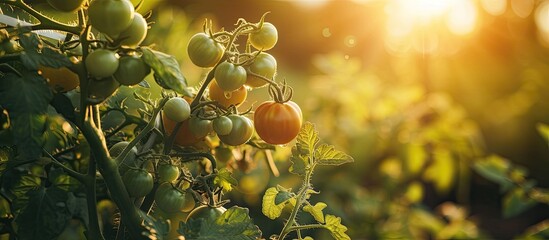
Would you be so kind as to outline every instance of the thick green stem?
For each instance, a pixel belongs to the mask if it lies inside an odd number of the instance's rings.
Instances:
[[[139,214],[138,209],[133,205],[121,178],[116,162],[110,157],[107,150],[105,138],[100,129],[95,128],[90,121],[90,119],[87,119],[82,126],[82,131],[90,146],[93,156],[97,162],[97,166],[105,181],[108,189],[111,193],[112,199],[118,207],[122,216],[124,217],[126,226],[132,236],[132,239],[146,239],[142,234],[145,230],[142,226],[142,222],[143,220]]]
[[[86,197],[88,209],[88,213],[89,227],[87,233],[88,239],[104,239],[100,228],[99,223],[97,208],[96,183],[96,177],[97,165],[96,167],[95,157],[92,155],[90,158],[89,168],[88,169],[88,173],[86,177]]]

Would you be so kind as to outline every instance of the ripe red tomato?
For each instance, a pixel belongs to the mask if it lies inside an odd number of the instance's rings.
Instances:
[[[247,72],[251,72],[264,77],[271,80],[275,76],[277,69],[277,62],[275,58],[271,55],[262,51],[260,54],[256,56],[252,63],[247,67]],[[260,87],[265,86],[268,82],[251,74],[247,74],[247,78],[246,85],[253,87]]]
[[[251,45],[257,49],[265,51],[268,50],[272,48],[276,45],[278,38],[278,33],[276,27],[272,24],[268,22],[264,22],[262,26],[258,31],[250,33],[249,38]]]
[[[266,101],[259,105],[255,111],[254,116],[254,123],[255,129],[260,138],[266,142],[272,144],[285,144],[289,142],[297,136],[300,130],[302,123],[302,112],[298,105],[294,102],[290,101],[283,103],[272,101]]]
[[[197,66],[206,68],[215,66],[219,62],[222,57],[224,53],[224,47],[213,39],[206,33],[198,33],[191,37],[188,45],[187,50],[190,60]]]
[[[254,130],[252,121],[248,118],[244,116],[236,115],[229,115],[228,117],[232,122],[232,128],[230,133],[225,135],[218,135],[219,139],[224,143],[228,145],[235,146],[241,145],[245,143],[250,140],[253,134]]]
[[[246,99],[247,95],[247,89],[243,86],[236,90],[231,92],[226,92],[220,88],[215,80],[210,83],[209,88],[209,95],[210,99],[216,101],[221,105],[227,108],[232,105],[238,106],[243,103]]]

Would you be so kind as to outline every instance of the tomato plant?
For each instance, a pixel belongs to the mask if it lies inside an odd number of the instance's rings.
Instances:
[[[213,131],[212,122],[211,120],[206,119],[202,119],[198,117],[191,117],[189,120],[189,128],[196,138],[202,138],[206,137],[209,133]]]
[[[233,125],[232,121],[229,117],[225,116],[219,116],[219,117],[213,120],[213,130],[219,135],[226,135],[230,133],[233,127]]]
[[[150,67],[139,57],[132,55],[128,55],[126,56],[122,56],[119,60],[119,66],[114,74],[114,78],[122,85],[131,86],[142,82],[145,78],[151,71]]]
[[[271,23],[267,22],[263,22],[260,29],[257,31],[250,33],[250,37],[249,38],[251,45],[257,49],[262,50],[264,51],[269,50],[275,46],[278,40],[278,32],[275,26]]]
[[[181,146],[190,146],[195,144],[204,139],[202,138],[196,137],[191,131],[189,127],[189,120],[182,121],[179,129],[175,136],[175,138],[174,143]],[[176,122],[170,119],[163,113],[162,115],[163,119],[163,125],[165,132],[169,135],[171,135],[176,127]]]
[[[174,165],[170,164],[159,164],[158,167],[158,177],[159,177],[158,181],[161,182],[172,182],[176,180],[179,176],[180,175],[180,171],[178,167]]]
[[[197,33],[191,38],[187,47],[187,52],[189,56],[191,61],[197,66],[206,68],[215,66],[221,59],[224,53],[224,47],[219,43],[215,41],[212,37],[205,33]]]
[[[142,197],[148,194],[153,188],[153,184],[154,180],[152,175],[147,171],[143,169],[129,169],[123,176],[124,184],[128,192],[130,197]]]
[[[182,122],[188,119],[189,118],[191,109],[188,103],[185,99],[179,97],[176,97],[169,99],[166,103],[163,110],[163,114],[169,119],[176,122]]]
[[[89,54],[85,61],[85,65],[87,70],[90,75],[98,79],[104,78],[108,77],[112,75],[117,71],[119,64],[119,59],[118,55],[114,52],[106,49],[97,49]]]
[[[230,105],[238,106],[243,103],[246,99],[247,95],[247,89],[243,86],[234,91],[227,92],[219,87],[216,81],[212,81],[209,86],[209,96],[211,100],[215,101],[227,109]]]
[[[215,220],[225,212],[227,211],[227,209],[221,206],[217,207],[212,207],[208,205],[201,205],[189,213],[186,220],[187,222],[192,219],[196,220],[198,219],[211,220]]]
[[[286,102],[267,101],[260,104],[256,109],[254,115],[254,124],[255,130],[260,137],[262,139],[266,142],[272,144],[286,144],[296,137],[300,130],[302,123],[302,112],[298,105],[294,102],[290,101]]]

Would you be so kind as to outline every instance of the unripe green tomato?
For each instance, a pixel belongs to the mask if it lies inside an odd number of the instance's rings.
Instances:
[[[230,133],[226,135],[218,135],[219,139],[224,143],[228,145],[235,146],[241,145],[245,143],[250,140],[254,132],[253,124],[251,120],[245,116],[235,115],[228,116],[231,120],[233,125]]]
[[[219,135],[226,135],[230,133],[233,127],[233,124],[230,118],[226,116],[220,116],[213,120],[213,130]]]
[[[220,88],[225,91],[234,91],[238,89],[246,83],[247,76],[245,68],[241,66],[230,63],[225,61],[219,64],[216,69],[214,74],[215,80]]]
[[[251,64],[247,67],[247,71],[266,78],[272,80],[276,73],[277,69],[277,62],[275,58],[271,55],[264,52],[260,52],[255,58]],[[246,85],[252,88],[265,86],[268,82],[251,74],[247,74],[247,80]]]
[[[189,120],[189,128],[196,138],[202,138],[206,137],[209,133],[213,131],[212,122],[213,121],[205,119],[201,119],[198,117],[191,117]]]
[[[153,189],[154,181],[153,177],[150,173],[143,169],[130,169],[123,175],[123,181],[127,191],[130,197],[143,197],[147,195]]]
[[[140,57],[134,56],[122,56],[119,61],[119,66],[114,75],[114,76],[119,83],[123,85],[130,86],[137,84],[144,80],[147,75],[151,73],[151,69]]]
[[[278,38],[278,33],[276,27],[272,24],[268,22],[264,22],[262,26],[258,31],[250,33],[249,38],[251,45],[257,49],[265,51],[268,50],[272,48],[276,45]]]
[[[190,117],[190,113],[191,111],[189,103],[184,99],[180,97],[173,97],[166,102],[163,109],[164,113],[167,117],[173,121],[177,122],[182,122],[186,120]]]
[[[180,212],[187,209],[189,204],[188,202],[190,199],[186,197],[186,191],[181,190],[176,188],[169,182],[165,182],[160,185],[157,190],[155,194],[155,201],[157,206],[163,211],[167,213],[175,213]],[[191,201],[194,202],[194,199]]]
[[[101,32],[105,33],[111,37],[115,38],[131,24],[134,16],[134,8],[132,3],[127,0],[92,0],[88,8],[88,15],[92,26]]]
[[[199,219],[204,219],[204,221],[213,221],[220,217],[227,209],[221,206],[219,207],[214,208],[207,205],[201,205],[193,210],[188,216],[186,220],[187,222],[192,219],[196,220]]]
[[[47,0],[48,3],[54,8],[60,11],[67,12],[74,12],[82,7],[83,3],[87,0]]]
[[[170,164],[159,164],[158,166],[158,170],[159,182],[172,182],[176,180],[179,177],[180,171],[178,167]]]
[[[135,12],[133,19],[130,25],[123,31],[119,35],[117,39],[120,41],[120,45],[129,47],[134,48],[138,46],[145,39],[147,32],[148,26],[146,21],[143,16],[139,13]]]
[[[91,104],[98,104],[104,102],[105,100],[116,92],[120,85],[113,77],[110,77],[96,81],[91,82],[89,86],[89,94],[88,98]]]
[[[97,49],[89,54],[85,60],[85,65],[87,70],[90,75],[98,79],[105,78],[111,76],[115,73],[118,68],[119,64],[119,59],[118,55],[114,52],[106,49]]]
[[[131,166],[135,166],[135,162],[138,152],[137,148],[135,146],[130,150],[128,154],[124,160],[120,159],[117,158],[122,152],[129,144],[130,143],[126,141],[122,141],[115,144],[109,148],[109,154],[118,161],[117,163],[119,168],[119,172],[123,175],[129,168]]]
[[[192,36],[187,47],[187,51],[190,59],[196,66],[207,68],[206,67],[214,67],[221,59],[224,53],[224,47],[213,39],[206,33],[198,33]]]

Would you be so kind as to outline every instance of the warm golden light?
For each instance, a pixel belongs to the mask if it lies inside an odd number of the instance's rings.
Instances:
[[[546,2],[542,2],[540,6],[536,9],[535,16],[535,20],[538,32],[538,37],[542,44],[546,45],[544,46],[549,46],[549,2],[545,1]]]
[[[506,11],[507,5],[507,0],[481,0],[480,2],[484,10],[488,13],[492,15],[497,16],[502,14]]]
[[[440,50],[439,39],[444,38],[444,35],[452,35],[463,36],[472,33],[475,29],[478,19],[477,4],[471,0],[391,0],[386,6],[385,10],[388,17],[386,24],[386,46],[389,51],[395,53],[402,53],[402,50],[409,50],[410,45],[405,42],[410,42],[414,49],[419,52],[432,54]],[[492,3],[487,5],[493,6],[498,3]]]

